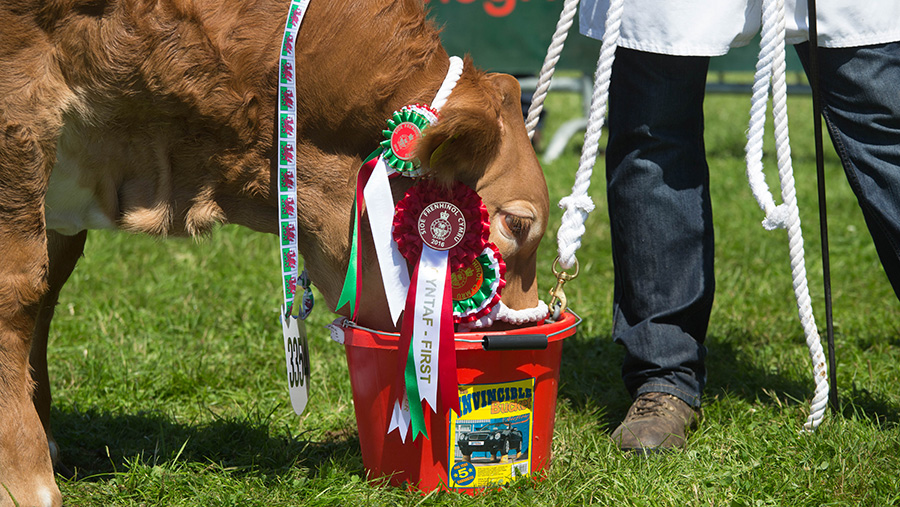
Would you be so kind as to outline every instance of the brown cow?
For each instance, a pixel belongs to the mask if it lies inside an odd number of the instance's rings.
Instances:
[[[158,235],[200,235],[221,223],[238,223],[259,231],[277,234],[274,138],[278,56],[289,3],[285,0],[0,0],[0,414],[0,505],[60,505],[60,493],[54,481],[49,447],[55,449],[49,426],[50,395],[46,363],[47,332],[59,292],[81,255],[87,229],[107,227]],[[312,1],[297,40],[298,231],[301,251],[312,279],[333,310],[347,265],[355,175],[363,159],[378,145],[386,118],[406,104],[431,102],[450,65],[435,28],[426,19],[421,1]],[[467,60],[462,77],[418,151],[420,160],[429,161],[436,179],[461,181],[480,193],[491,216],[491,237],[505,258],[508,270],[504,301],[513,310],[536,306],[535,255],[548,218],[548,196],[543,176],[524,129],[516,81],[509,76],[480,73]],[[378,289],[367,295],[358,320],[367,326],[391,329],[376,269],[365,269],[364,287]],[[397,199],[411,182],[404,178],[392,184]],[[364,258],[373,263],[372,246],[367,244]]]

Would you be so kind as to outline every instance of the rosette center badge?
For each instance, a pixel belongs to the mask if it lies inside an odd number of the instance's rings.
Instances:
[[[416,145],[423,135],[426,128],[437,121],[437,112],[429,107],[421,105],[408,105],[394,112],[391,118],[387,120],[387,129],[383,131],[384,139],[380,144],[383,150],[382,156],[384,160],[391,169],[405,176],[414,177],[422,175],[421,163],[416,157]]]
[[[399,159],[405,161],[409,161],[414,158],[416,144],[422,133],[421,129],[415,123],[407,121],[400,124],[395,128],[391,134],[390,145],[392,153]]]
[[[424,244],[435,250],[444,251],[452,249],[462,241],[466,231],[466,220],[459,208],[452,203],[440,201],[432,203],[423,209],[418,218],[417,227],[418,233]]]
[[[452,296],[454,301],[462,301],[473,297],[481,288],[485,280],[484,268],[482,266],[480,261],[476,258],[470,265],[454,272],[451,275]]]

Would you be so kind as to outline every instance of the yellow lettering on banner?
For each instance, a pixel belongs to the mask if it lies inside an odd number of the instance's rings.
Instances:
[[[437,295],[437,282],[433,280],[426,280],[425,292],[422,303],[423,303],[423,309],[422,320],[429,326],[434,326],[433,318],[427,317],[435,313],[435,306]]]
[[[437,290],[437,282],[433,280],[426,280],[426,284],[424,297],[422,301],[423,305],[422,321],[429,326],[434,326],[434,319],[427,316],[435,313],[435,309]],[[419,379],[428,383],[432,382],[431,375],[432,367],[430,366],[432,357],[432,340],[421,340],[423,347],[420,352],[419,365],[419,370],[422,375]],[[427,331],[422,334],[428,335]]]

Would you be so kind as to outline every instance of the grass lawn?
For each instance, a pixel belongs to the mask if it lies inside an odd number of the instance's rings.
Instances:
[[[582,275],[566,287],[570,304],[585,319],[576,335],[564,343],[552,467],[545,481],[525,480],[476,498],[444,493],[424,495],[368,484],[362,462],[343,347],[332,342],[324,326],[335,317],[321,304],[307,322],[311,348],[313,381],[310,404],[302,418],[293,415],[287,393],[277,308],[279,304],[277,239],[228,225],[204,240],[162,240],[104,232],[91,232],[83,260],[63,292],[50,342],[50,371],[54,394],[53,425],[64,461],[77,477],[59,481],[68,506],[473,505],[864,505],[881,506],[900,502],[900,307],[882,271],[858,207],[832,151],[826,160],[838,374],[843,411],[828,416],[815,434],[800,433],[813,389],[809,359],[792,294],[786,232],[765,230],[746,181],[743,152],[750,97],[743,95],[710,95],[706,102],[707,138],[717,242],[716,267],[718,290],[707,342],[709,379],[704,399],[705,419],[684,450],[643,460],[619,453],[607,437],[631,403],[619,377],[622,350],[611,341],[612,270],[602,157],[597,166],[591,193],[598,208],[590,217],[579,257]],[[789,106],[794,160],[814,309],[824,336],[824,319],[810,97],[792,95]],[[553,204],[570,191],[582,141],[575,139],[561,158],[544,167]],[[541,249],[539,277],[543,292],[550,288],[561,211],[554,206],[550,228]],[[547,135],[580,110],[577,95],[552,94],[547,103]],[[766,157],[771,187],[777,189],[771,143]]]

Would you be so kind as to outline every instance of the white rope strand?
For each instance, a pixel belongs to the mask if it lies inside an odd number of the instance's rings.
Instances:
[[[536,323],[544,319],[548,316],[549,310],[548,305],[539,299],[537,307],[518,310],[514,310],[505,305],[502,300],[493,307],[489,313],[476,320],[466,323],[460,323],[459,328],[460,332],[468,332],[478,329],[484,329],[490,327],[497,321],[501,321],[520,326]]]
[[[814,431],[823,419],[828,396],[826,364],[814,318],[807,284],[803,243],[792,168],[787,119],[785,69],[785,15],[784,0],[764,0],[761,48],[753,88],[746,160],[748,180],[753,194],[766,216],[763,225],[766,229],[785,228],[788,233],[792,278],[800,321],[804,331],[812,362],[816,387],[808,419],[804,426],[805,431]],[[564,211],[557,239],[560,265],[566,270],[576,265],[575,253],[580,246],[587,214],[595,208],[588,194],[590,179],[596,159],[605,116],[612,68],[620,30],[624,0],[611,0],[607,16],[602,48],[594,83],[590,113],[582,153],[571,194],[559,201]],[[526,122],[529,138],[533,135],[554,69],[572,21],[577,0],[566,0],[542,70]],[[777,162],[783,203],[777,206],[765,181],[762,165],[763,139],[770,79],[772,83]]]
[[[823,420],[829,390],[825,360],[814,317],[807,282],[803,244],[790,151],[786,98],[785,61],[785,15],[784,0],[764,0],[761,48],[753,90],[750,127],[748,133],[747,156],[747,172],[752,192],[760,206],[767,214],[763,224],[766,229],[787,228],[793,286],[798,307],[799,318],[803,328],[813,367],[815,390],[808,419],[804,426],[805,431],[814,431]],[[781,183],[783,204],[776,206],[766,183],[762,168],[762,145],[768,89],[770,77],[772,81],[774,130],[779,178]]]
[[[460,77],[463,69],[464,62],[459,56],[450,56],[450,64],[446,76],[434,99],[431,104],[431,107],[439,111],[443,106],[452,92]]]
[[[544,101],[550,88],[550,83],[569,31],[576,13],[579,0],[565,0],[563,8],[544,61],[526,118],[525,123],[528,136],[532,140],[542,109]]]
[[[596,72],[590,111],[581,157],[572,190],[570,195],[560,200],[559,205],[564,211],[557,239],[560,264],[563,269],[571,269],[576,263],[575,253],[581,245],[581,239],[585,232],[584,224],[588,214],[595,208],[588,194],[592,171],[596,160],[605,116],[612,69],[620,31],[624,0],[611,0],[607,15],[601,51]]]
[[[775,37],[776,31],[773,26],[765,25],[762,30],[759,55],[752,90],[748,142],[745,148],[746,152],[747,175],[752,192],[760,207],[768,215],[773,212],[776,206],[772,195],[766,182],[762,164],[763,150],[763,142],[765,127],[769,88],[772,71],[775,49]]]

